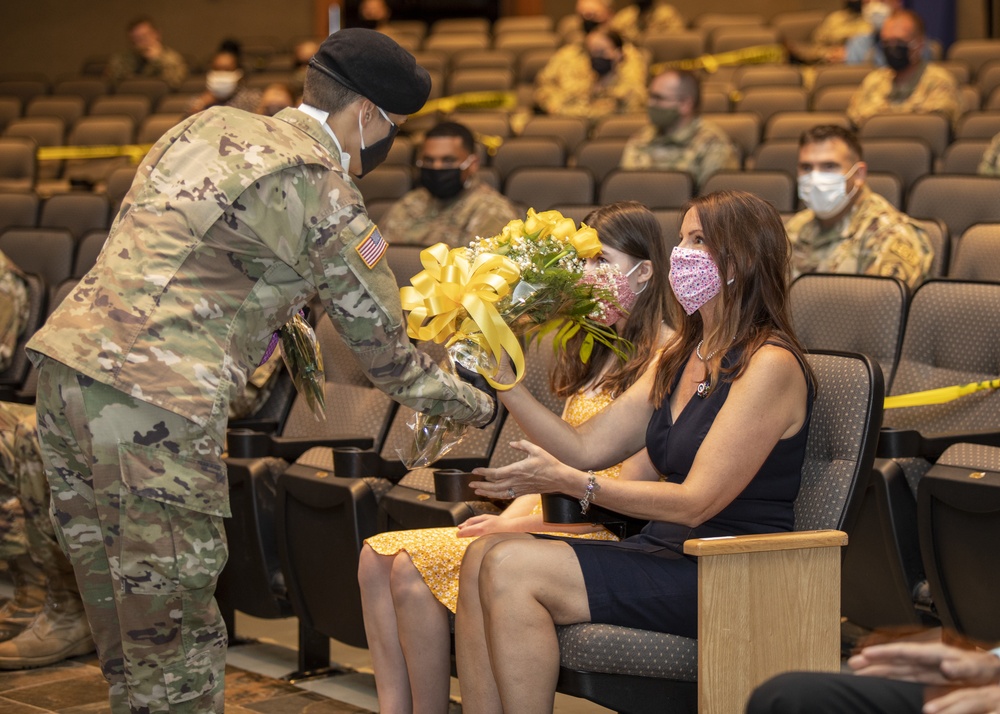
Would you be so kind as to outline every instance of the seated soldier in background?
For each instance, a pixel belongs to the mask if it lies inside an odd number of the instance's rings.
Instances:
[[[139,17],[129,23],[127,29],[131,49],[112,56],[107,66],[106,75],[115,85],[125,79],[137,77],[162,79],[175,91],[187,76],[188,70],[186,62],[180,53],[164,45],[159,30],[149,17]]]
[[[798,193],[807,208],[786,221],[786,228],[793,248],[792,260],[793,278],[801,273],[822,272],[877,275],[898,277],[913,288],[929,275],[933,253],[927,234],[921,227],[866,185],[867,167],[862,158],[862,149],[854,134],[838,126],[820,125],[806,131],[801,135],[798,162]]]
[[[535,103],[542,111],[549,114],[578,116],[596,119],[611,114],[644,111],[646,103],[647,59],[645,52],[624,41],[617,32],[598,27],[588,34],[582,42],[566,45],[558,50],[536,77],[534,96]]]
[[[862,13],[865,19],[872,27],[871,31],[851,37],[845,45],[845,53],[844,63],[849,64],[870,64],[876,67],[887,67],[887,60],[879,42],[879,37],[884,21],[896,11],[903,8],[903,0],[863,0]],[[921,57],[926,61],[932,60],[932,52],[929,44],[925,43]]]
[[[594,29],[603,26],[618,33],[626,40],[634,43],[638,42],[644,33],[660,33],[681,31],[685,29],[685,21],[674,7],[663,0],[641,0],[625,6],[617,12],[614,11],[614,0],[577,0],[574,14],[560,21],[560,31],[565,43],[579,42]]]
[[[517,217],[518,212],[508,200],[476,176],[480,165],[472,133],[464,125],[446,121],[428,131],[415,164],[420,170],[419,187],[408,192],[391,207],[379,223],[380,230],[389,243],[429,245],[442,241],[454,247],[466,245],[477,236],[487,237],[496,234],[511,220]]]
[[[977,174],[988,176],[996,176],[1000,177],[1000,133],[994,136],[986,150],[978,167]]]
[[[685,171],[691,174],[698,188],[715,172],[725,169],[739,169],[739,155],[727,134],[713,123],[701,119],[698,113],[700,102],[700,88],[697,78],[687,71],[668,70],[651,79],[648,92],[648,111],[650,124],[629,139],[622,154],[620,167],[624,169],[653,169]]]
[[[210,69],[206,75],[206,90],[193,100],[188,113],[193,114],[212,106],[227,106],[255,113],[262,100],[262,90],[248,87],[243,83],[244,76],[239,55],[231,49],[222,49],[213,56]]]
[[[846,113],[853,123],[859,127],[870,117],[881,114],[918,114],[941,113],[954,125],[961,114],[961,101],[956,80],[948,70],[928,63],[924,57],[926,39],[924,25],[920,16],[910,10],[898,10],[886,19],[880,31],[879,44],[888,66],[873,70],[865,78],[852,97]]]
[[[0,609],[0,669],[16,669],[46,665],[93,651],[94,646],[70,563],[59,548],[49,514],[49,489],[41,460],[34,405],[0,402],[0,562],[5,563],[14,586],[13,596]],[[20,270],[0,251],[0,371],[8,368],[29,316],[29,294]]]
[[[860,35],[873,33],[873,27],[862,11],[862,0],[847,0],[842,9],[831,12],[813,32],[808,42],[797,42],[790,45],[789,52],[793,60],[806,64],[843,62],[845,57],[845,46],[850,38]]]

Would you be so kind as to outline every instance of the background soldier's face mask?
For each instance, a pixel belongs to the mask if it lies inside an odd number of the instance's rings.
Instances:
[[[457,196],[464,187],[464,181],[461,173],[470,166],[474,156],[470,155],[458,166],[443,168],[420,167],[420,184],[430,192],[436,198],[446,200]]]
[[[849,195],[846,190],[846,182],[848,177],[856,171],[857,163],[847,173],[814,171],[798,177],[798,193],[803,202],[821,219],[829,218],[837,214],[845,208],[858,189],[856,184]]]

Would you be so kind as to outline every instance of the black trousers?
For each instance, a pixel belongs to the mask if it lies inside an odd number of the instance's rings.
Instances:
[[[924,685],[873,677],[840,674],[805,672],[794,672],[776,676],[763,684],[752,694],[747,706],[746,714],[919,714],[924,702]]]

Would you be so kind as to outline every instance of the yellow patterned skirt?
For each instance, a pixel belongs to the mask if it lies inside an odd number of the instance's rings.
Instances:
[[[364,541],[379,555],[390,556],[405,551],[436,598],[452,612],[456,611],[459,586],[459,574],[462,560],[466,550],[475,537],[459,537],[457,527],[383,532]],[[575,426],[585,421],[610,403],[611,397],[603,393],[592,395],[576,394],[569,400],[564,418]],[[549,534],[601,540],[619,540],[607,529],[591,533],[578,535],[554,532]],[[603,477],[616,478],[620,475],[620,464],[598,473]],[[532,513],[541,514],[540,502]]]

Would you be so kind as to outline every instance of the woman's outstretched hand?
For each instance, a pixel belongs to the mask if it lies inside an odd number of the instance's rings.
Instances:
[[[474,475],[481,476],[485,480],[472,482],[470,485],[478,495],[493,499],[512,499],[526,494],[560,492],[564,482],[563,477],[571,470],[542,448],[525,440],[511,442],[512,447],[526,454],[525,458],[515,463],[499,468],[480,467],[473,470]]]

